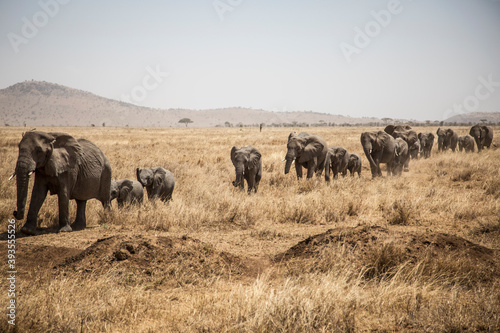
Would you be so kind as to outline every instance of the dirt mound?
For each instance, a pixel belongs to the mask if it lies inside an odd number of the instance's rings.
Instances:
[[[500,264],[499,251],[487,248],[471,242],[459,237],[442,233],[426,233],[420,234],[390,230],[377,226],[359,226],[352,228],[340,228],[330,229],[324,233],[312,236],[300,242],[283,253],[279,254],[275,257],[275,261],[302,260],[308,260],[315,259],[317,263],[335,251],[339,252],[355,265],[364,269],[370,277],[379,273],[385,273],[403,264],[426,262],[432,270],[450,270],[450,274],[462,270],[465,275],[475,274],[479,279],[486,280],[500,276]]]
[[[115,277],[120,277],[119,281],[129,284],[151,282],[157,286],[162,285],[177,286],[191,284],[207,283],[216,278],[223,277],[227,278],[244,274],[247,266],[237,257],[225,252],[218,252],[210,245],[188,237],[177,238],[146,236],[113,236],[108,238],[100,239],[79,254],[68,258],[58,268],[67,271],[92,274],[111,274]]]

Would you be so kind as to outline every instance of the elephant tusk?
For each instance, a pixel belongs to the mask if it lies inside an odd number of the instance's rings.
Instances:
[[[13,173],[9,178],[8,180],[10,181],[11,180],[16,176],[16,172],[13,172]]]
[[[28,173],[28,177],[30,177],[33,173],[35,171],[31,171]]]

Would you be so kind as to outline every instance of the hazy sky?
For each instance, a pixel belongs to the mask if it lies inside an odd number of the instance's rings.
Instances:
[[[30,79],[52,82],[87,91],[106,97],[149,107],[205,109],[238,106],[278,111],[308,110],[353,116],[441,120],[458,113],[470,111],[500,111],[500,0],[422,0],[418,1],[282,0],[101,1],[53,0],[30,1],[0,0],[0,89]]]

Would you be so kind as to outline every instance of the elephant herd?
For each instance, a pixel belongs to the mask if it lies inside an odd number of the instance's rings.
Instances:
[[[366,156],[370,164],[371,171],[373,177],[381,176],[380,163],[387,163],[387,175],[397,175],[401,173],[401,168],[405,171],[409,171],[409,160],[418,158],[419,152],[421,157],[428,158],[431,156],[431,152],[435,136],[431,133],[421,133],[417,134],[409,125],[401,126],[388,125],[383,131],[375,132],[366,132],[361,134],[361,143]],[[438,152],[443,152],[449,149],[455,152],[457,145],[459,146],[459,151],[474,152],[474,141],[475,141],[479,152],[485,147],[490,148],[493,137],[493,131],[490,127],[482,125],[475,125],[470,128],[469,135],[460,136],[453,130],[449,128],[445,130],[440,128],[436,131],[438,144]]]
[[[170,171],[160,167],[149,169],[136,169],[137,180],[128,180],[112,181],[112,175],[110,162],[103,152],[93,143],[84,139],[76,139],[65,133],[49,133],[38,131],[31,131],[24,133],[19,145],[19,152],[15,170],[10,179],[16,176],[17,196],[17,209],[13,214],[16,219],[20,220],[24,219],[30,175],[35,174],[34,183],[26,222],[21,230],[24,234],[34,235],[36,230],[38,213],[48,193],[58,195],[59,221],[59,231],[64,232],[86,229],[86,201],[94,198],[100,201],[105,208],[110,208],[112,199],[116,198],[119,206],[127,202],[142,202],[144,186],[150,200],[160,199],[166,201],[171,199],[175,183],[174,177]],[[77,204],[76,220],[70,225],[69,221],[69,200],[75,200]]]
[[[112,200],[116,198],[119,207],[126,203],[143,202],[145,187],[149,200],[171,201],[175,184],[174,175],[163,167],[136,170],[136,180],[127,179],[112,181],[110,162],[103,152],[93,143],[84,139],[76,139],[65,133],[49,133],[38,131],[25,132],[19,144],[19,153],[15,170],[10,179],[16,176],[17,196],[17,209],[13,214],[18,221],[24,219],[30,175],[35,174],[35,178],[27,218],[21,232],[31,235],[35,234],[38,213],[48,193],[58,195],[59,223],[59,232],[85,229],[86,225],[86,201],[95,198],[101,202],[104,208],[110,208]],[[373,179],[381,175],[380,163],[386,163],[388,175],[399,175],[403,170],[408,172],[410,159],[419,155],[429,159],[435,136],[431,133],[417,133],[409,126],[399,126],[389,125],[382,131],[362,133],[360,139],[363,150],[369,162]],[[307,178],[311,178],[315,174],[319,177],[325,169],[325,180],[330,181],[330,171],[336,179],[339,173],[345,177],[349,169],[351,176],[361,173],[361,156],[338,146],[328,146],[324,139],[314,134],[291,132],[288,138],[284,173],[288,174],[294,162],[297,176],[302,179],[304,167],[307,172]],[[232,184],[244,191],[244,180],[247,182],[248,193],[256,193],[262,176],[262,156],[258,149],[251,146],[240,147],[232,147],[230,156],[235,169],[236,179]],[[452,129],[443,130],[439,128],[436,133],[438,137],[438,151],[455,150],[458,143],[459,151],[474,152],[474,140],[479,153],[485,147],[489,148],[492,143],[493,131],[489,126],[475,125],[470,130],[469,135],[459,137]],[[71,225],[69,222],[69,200],[75,200],[77,204],[76,219]]]

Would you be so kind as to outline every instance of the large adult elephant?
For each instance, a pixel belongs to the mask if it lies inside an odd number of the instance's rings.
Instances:
[[[425,158],[429,158],[431,155],[431,153],[435,137],[433,133],[428,132],[426,133],[419,133],[418,136],[420,143],[420,155],[424,157]]]
[[[338,173],[342,173],[342,176],[346,176],[350,155],[345,148],[337,146],[328,147],[328,151],[326,156],[325,165],[325,180],[330,182],[330,170],[332,171],[334,179],[338,178]]]
[[[233,146],[231,150],[231,160],[235,168],[236,180],[232,182],[234,187],[239,187],[243,192],[244,188],[244,181],[246,180],[248,188],[248,194],[257,193],[258,188],[262,175],[262,165],[261,154],[258,149],[249,145],[241,148]]]
[[[24,217],[30,175],[34,173],[35,177],[26,223],[21,229],[23,233],[31,235],[35,234],[38,213],[49,191],[51,195],[57,194],[58,198],[59,218],[59,232],[67,232],[86,228],[86,217],[85,213],[87,200],[94,198],[98,199],[106,209],[110,206],[111,167],[108,159],[102,151],[93,143],[84,139],[76,139],[65,133],[49,133],[38,131],[30,131],[24,134],[19,144],[19,153],[14,174],[17,178],[17,209],[14,213],[14,217],[21,221]],[[69,203],[72,199],[76,200],[77,206],[76,218],[73,224],[69,224]]]
[[[469,132],[469,133],[474,139],[476,143],[478,150],[478,152],[481,152],[484,147],[490,148],[493,138],[493,130],[491,127],[477,124],[477,125],[472,126]]]
[[[387,163],[387,174],[391,176],[393,163],[395,156],[395,142],[393,137],[384,131],[379,131],[377,132],[365,132],[361,134],[360,140],[365,154],[370,164],[372,178],[374,178],[382,175],[380,167],[380,163]]]
[[[417,142],[419,141],[417,133],[408,125],[400,125],[396,126],[392,125],[389,125],[383,130],[387,133],[391,135],[394,139],[400,138],[404,140],[407,144],[409,149],[416,149],[413,147],[417,146]],[[409,171],[409,159],[406,159],[404,165],[404,172]]]
[[[302,169],[303,167],[307,169],[307,178],[311,178],[316,171],[316,175],[320,177],[325,165],[325,161],[328,149],[327,144],[324,139],[319,136],[302,132],[297,135],[295,132],[291,132],[288,138],[285,170],[285,174],[289,173],[292,162],[295,161],[295,166],[298,178],[302,178]]]
[[[451,148],[454,153],[457,147],[458,141],[458,135],[456,132],[449,128],[445,130],[438,128],[437,132],[436,132],[438,136],[438,152],[441,151],[446,151]]]
[[[474,152],[474,140],[471,136],[467,135],[463,135],[465,136],[460,136],[458,139],[458,144],[459,150],[461,153],[463,149],[466,153],[469,152]]]

